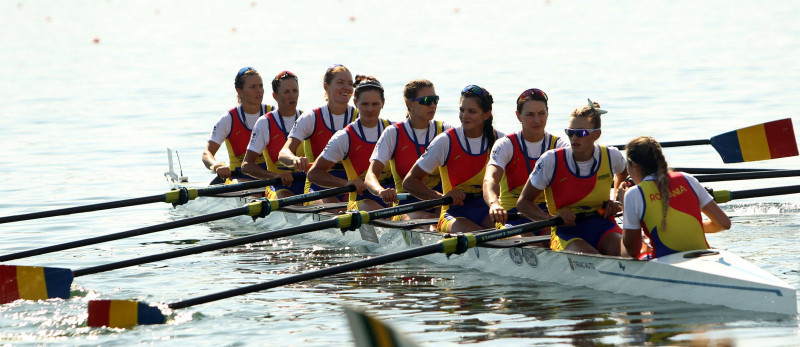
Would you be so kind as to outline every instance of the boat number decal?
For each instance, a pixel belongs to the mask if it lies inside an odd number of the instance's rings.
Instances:
[[[359,229],[361,236],[362,240],[369,241],[369,242],[380,243],[373,225],[362,225]]]
[[[517,265],[522,265],[523,260],[523,256],[519,249],[515,247],[511,247],[513,248],[509,248],[509,255],[512,261]]]
[[[620,269],[624,272],[626,268],[624,264],[623,266],[623,264],[620,260],[620,262],[618,262],[618,265]]]
[[[533,250],[527,248],[523,248],[522,253],[523,257],[528,264],[529,265],[534,268],[538,266],[538,258],[536,254]]]
[[[573,272],[582,276],[591,276],[593,277],[598,275],[598,273],[593,262],[590,262],[582,260],[574,260],[570,257],[568,257],[568,261],[571,268]]]

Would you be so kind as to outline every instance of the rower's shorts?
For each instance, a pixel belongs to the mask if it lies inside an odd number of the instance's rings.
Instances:
[[[454,222],[459,218],[464,218],[469,220],[479,226],[483,226],[483,221],[486,219],[489,211],[488,207],[482,198],[475,197],[470,199],[469,198],[464,200],[464,205],[458,206],[449,205],[448,209],[441,213],[437,227],[438,231],[444,233],[449,232]]]
[[[613,218],[605,218],[597,216],[577,222],[575,226],[561,226],[555,227],[555,231],[552,235],[551,240],[551,250],[560,251],[566,249],[570,242],[580,239],[584,240],[597,250],[603,238],[609,234],[614,233],[622,234],[622,230]]]
[[[266,197],[269,199],[277,199],[278,197],[277,193],[284,191],[289,191],[293,195],[300,195],[304,193],[305,185],[305,181],[300,179],[295,179],[290,186],[286,186],[281,184],[273,185],[269,186],[266,190]]]
[[[358,200],[352,201],[348,201],[347,210],[360,210],[360,207],[363,201],[368,200],[372,200],[376,202],[383,208],[388,207],[388,206],[380,197],[373,194],[366,189],[361,195],[356,195]]]
[[[507,220],[507,222],[503,225],[496,223],[495,224],[496,229],[501,229],[532,222],[531,220],[519,214],[519,217],[512,219]],[[551,231],[551,228],[547,227],[542,229],[531,231],[535,236],[539,236],[550,235]],[[515,213],[519,213],[516,207],[506,212],[509,214]],[[543,203],[538,206],[544,211],[547,212],[546,204]]]
[[[307,178],[305,184],[304,191],[305,193],[316,192],[324,190],[329,189],[310,182]],[[327,171],[334,176],[347,180],[347,175],[344,169],[332,169]],[[342,202],[348,202],[348,195],[349,194],[345,193],[335,197]]]

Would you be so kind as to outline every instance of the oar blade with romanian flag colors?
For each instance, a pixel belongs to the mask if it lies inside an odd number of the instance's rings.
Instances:
[[[30,300],[45,300],[51,298],[60,298],[67,299],[70,295],[69,289],[73,279],[73,275],[71,269],[61,268],[5,265],[0,265],[0,304],[5,304],[19,299]]]
[[[137,325],[162,324],[166,323],[166,317],[158,307],[148,305],[140,302],[129,300],[93,300],[89,302],[88,309],[89,315],[88,322],[88,326],[97,327],[105,326],[115,328],[125,328]]]
[[[799,155],[791,118],[786,118],[740,129],[715,136],[710,139],[712,145],[722,157],[724,163],[735,163],[765,160],[795,156]]]

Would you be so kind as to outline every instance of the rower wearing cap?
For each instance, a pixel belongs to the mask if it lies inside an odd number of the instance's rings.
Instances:
[[[560,216],[563,220],[563,225],[551,229],[551,249],[558,251],[567,250],[588,253],[600,253],[608,255],[620,255],[622,232],[613,217],[622,208],[619,203],[610,199],[610,189],[626,177],[625,160],[621,153],[615,147],[606,147],[595,144],[601,133],[600,115],[607,112],[590,100],[588,105],[573,111],[569,120],[569,127],[565,131],[570,141],[570,147],[560,148],[548,151],[540,157],[518,200],[517,208],[525,216],[533,220],[542,220],[551,218],[551,214]],[[594,211],[603,210],[602,216],[576,221],[576,213]],[[549,213],[539,208],[536,202],[539,196],[544,190]]]
[[[504,135],[495,130],[492,125],[492,111],[493,97],[487,90],[475,85],[469,85],[461,91],[459,111],[460,127],[450,129],[437,136],[431,143],[426,152],[419,158],[403,181],[403,187],[419,199],[432,199],[441,198],[442,194],[431,189],[424,181],[438,166],[440,171],[444,196],[452,197],[453,203],[442,207],[437,229],[441,232],[468,232],[494,227],[488,215],[488,207],[481,197],[482,183],[488,159],[488,154],[496,139]]]
[[[668,171],[668,166],[658,142],[650,136],[633,139],[626,147],[627,169],[635,186],[625,189],[624,200],[623,226],[624,230],[623,241],[628,255],[640,258],[659,257],[679,252],[704,249],[709,248],[705,233],[714,233],[731,228],[731,220],[716,203],[713,198],[700,184],[697,179],[688,174]],[[651,241],[652,253],[642,254],[642,228]],[[709,220],[703,220],[701,212],[707,216]]]
[[[321,153],[334,133],[357,119],[358,111],[348,104],[352,96],[354,88],[352,75],[347,68],[339,64],[334,64],[327,69],[323,78],[323,86],[325,93],[326,105],[314,109],[301,115],[289,133],[289,138],[280,152],[278,160],[287,166],[292,167],[298,171],[308,171],[311,165]],[[347,175],[343,168],[335,168],[330,170],[330,174],[346,180]],[[306,180],[305,192],[321,191],[323,188]],[[323,199],[324,202],[340,202],[338,198],[333,197]],[[298,155],[297,151],[301,144],[303,145],[303,155]]]
[[[406,120],[392,125],[383,132],[370,158],[370,165],[365,180],[367,188],[372,194],[379,196],[386,203],[398,203],[397,193],[405,193],[401,183],[413,165],[426,150],[433,138],[452,126],[433,120],[437,107],[439,99],[431,82],[424,79],[417,79],[407,83],[404,89],[404,97],[407,108]],[[441,183],[438,167],[426,179],[426,185],[437,191],[441,191]],[[438,211],[413,211],[402,218],[434,218],[438,216]],[[391,170],[395,185],[382,185],[379,179],[388,166]],[[403,201],[407,203],[420,201],[413,196]]]
[[[548,117],[548,96],[543,90],[532,88],[521,93],[516,102],[517,107],[516,115],[522,126],[521,131],[507,135],[496,142],[492,148],[483,183],[483,197],[489,208],[489,214],[498,227],[511,226],[531,222],[525,217],[508,220],[508,212],[517,212],[516,205],[521,192],[540,156],[547,150],[569,146],[567,142],[563,139],[545,131]],[[537,201],[541,209],[546,209],[544,196],[540,196]]]
[[[222,183],[229,179],[240,178],[249,178],[242,173],[241,167],[251,135],[252,130],[258,118],[273,110],[274,106],[262,104],[264,91],[263,82],[258,72],[251,67],[244,67],[237,72],[235,79],[235,84],[239,106],[233,108],[222,115],[215,125],[202,156],[202,160],[205,166],[217,175],[210,184],[217,184]],[[229,163],[217,160],[215,156],[223,141],[226,145],[229,157]],[[258,157],[255,162],[263,168],[267,168],[263,157]]]
[[[383,87],[373,76],[357,75],[354,92],[354,100],[359,111],[359,118],[334,134],[320,155],[315,161],[308,173],[308,179],[313,183],[323,187],[333,188],[351,185],[356,186],[356,192],[349,193],[348,210],[374,210],[386,207],[385,203],[378,197],[365,190],[364,178],[369,164],[368,160],[383,130],[391,124],[387,119],[378,118],[385,102]],[[346,172],[346,180],[333,175],[329,171],[336,162],[342,162]],[[386,168],[378,178],[391,184],[391,171]]]
[[[270,179],[276,177],[282,177],[282,184],[274,185],[267,188],[267,198],[273,199],[286,197],[304,193],[304,180],[294,180],[291,174],[295,168],[288,167],[277,161],[278,153],[286,142],[288,134],[294,125],[297,119],[302,113],[297,107],[299,92],[298,77],[289,71],[281,71],[272,81],[272,96],[278,104],[278,109],[268,113],[257,120],[253,129],[250,141],[242,165],[242,171],[251,177],[263,179]],[[262,154],[266,164],[266,170],[255,163]],[[302,147],[298,150],[302,156]]]

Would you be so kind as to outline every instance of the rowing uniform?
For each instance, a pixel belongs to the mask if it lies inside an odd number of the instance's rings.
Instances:
[[[336,132],[322,152],[321,157],[333,163],[341,161],[345,171],[347,180],[361,179],[363,180],[369,167],[369,156],[373,151],[382,132],[391,125],[390,121],[381,118],[376,126],[371,128],[363,127],[360,119],[349,124],[343,129]],[[362,201],[366,199],[373,200],[383,207],[387,207],[382,199],[366,190],[360,195],[355,192],[349,193],[347,210],[359,209]],[[390,167],[385,167],[384,171],[378,177],[383,185],[392,185]]]
[[[256,122],[247,149],[257,153],[262,153],[267,170],[275,173],[296,171],[291,168],[284,165],[277,160],[280,151],[286,142],[289,131],[303,111],[298,110],[292,117],[284,117],[279,114],[278,110],[274,110],[259,118]],[[267,189],[267,198],[273,199],[277,198],[277,192],[284,190],[289,190],[293,195],[303,194],[305,185],[303,180],[295,180],[289,187],[280,184],[272,185]],[[299,156],[303,156],[303,149],[302,147],[297,150]]]
[[[488,165],[494,165],[504,170],[502,178],[499,184],[500,188],[500,194],[499,198],[501,206],[510,213],[518,212],[516,208],[517,201],[539,157],[547,150],[569,146],[568,141],[546,132],[542,140],[535,142],[530,142],[524,139],[521,132],[507,135],[496,142],[491,151]],[[498,225],[498,227],[506,227],[530,222],[532,221],[521,216],[519,218],[507,221],[506,225]],[[547,211],[544,196],[541,196],[535,201],[543,210]]]
[[[659,257],[678,252],[694,250],[707,249],[708,245],[703,228],[702,222],[701,209],[714,200],[693,176],[684,173],[670,172],[669,176],[669,189],[670,195],[665,227],[661,230],[663,215],[663,200],[657,184],[657,179],[655,175],[650,175],[637,185],[629,189],[625,195],[625,207],[623,215],[623,229],[643,229],[651,241],[654,256]]]
[[[245,113],[242,105],[233,108],[220,117],[213,130],[210,139],[208,140],[221,145],[224,140],[229,156],[229,168],[231,169],[232,179],[249,176],[243,175],[241,171],[241,165],[251,136],[251,132],[258,118],[273,110],[275,106],[262,104],[259,113],[251,114]],[[263,156],[259,156],[256,163],[266,169],[266,165]],[[212,182],[220,183],[223,181],[217,177]]]
[[[440,121],[431,121],[426,129],[413,129],[409,120],[398,122],[384,130],[370,158],[370,162],[377,160],[390,169],[394,180],[394,187],[398,193],[405,193],[401,183],[415,163],[426,151],[433,138],[452,127]],[[438,167],[426,179],[425,184],[436,191],[441,191],[441,182]],[[402,202],[405,204],[420,201],[412,196]]]
[[[303,146],[304,154],[308,159],[310,165],[318,155],[319,156],[335,132],[342,129],[352,122],[356,120],[359,111],[352,106],[348,106],[345,114],[339,115],[335,115],[331,114],[327,105],[315,109],[300,116],[295,125],[290,132],[288,136],[303,141]],[[335,167],[328,171],[335,176],[346,179],[346,173],[344,169]],[[305,192],[310,192],[322,190],[323,188],[306,180],[305,188]]]
[[[446,193],[454,189],[458,189],[466,193],[466,197],[462,206],[443,205],[437,228],[441,232],[448,232],[457,218],[466,218],[480,226],[488,214],[488,207],[482,198],[482,183],[488,158],[489,147],[487,139],[483,135],[477,138],[467,138],[464,134],[462,126],[448,130],[434,138],[427,150],[416,163],[423,171],[430,173],[439,166],[442,184],[442,193]],[[500,138],[503,134],[495,131],[495,137]]]
[[[530,178],[533,187],[544,191],[548,210],[554,216],[561,208],[571,208],[575,213],[595,211],[601,208],[610,198],[610,190],[613,185],[614,175],[625,171],[626,160],[617,148],[594,145],[592,159],[584,162],[575,162],[571,147],[553,149],[543,154],[538,161]],[[561,226],[551,228],[551,249],[558,251],[565,249],[569,243],[581,238],[597,250],[603,237],[610,233],[622,233],[621,229],[612,218],[595,217],[580,221],[573,227]]]

